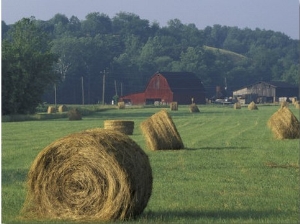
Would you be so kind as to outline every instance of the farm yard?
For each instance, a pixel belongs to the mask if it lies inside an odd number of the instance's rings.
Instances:
[[[41,150],[58,139],[70,134],[93,128],[103,128],[105,120],[129,120],[134,121],[134,129],[133,134],[129,136],[142,148],[149,158],[153,175],[153,185],[151,197],[143,213],[134,220],[125,221],[128,223],[299,223],[299,210],[300,206],[299,193],[299,139],[287,139],[281,140],[275,139],[273,134],[267,125],[268,119],[281,107],[277,105],[258,105],[258,110],[248,110],[246,106],[236,111],[232,106],[212,105],[199,105],[200,113],[190,113],[188,105],[179,105],[177,111],[172,111],[168,108],[152,107],[137,107],[121,109],[108,108],[83,115],[82,120],[70,121],[64,116],[58,114],[56,119],[51,113],[51,119],[47,119],[46,114],[32,121],[12,122],[2,122],[2,223],[34,223],[34,221],[21,219],[20,214],[26,195],[26,177],[32,163]],[[178,150],[161,150],[153,151],[148,149],[140,127],[141,122],[165,108],[171,116],[184,144],[184,149]],[[299,110],[290,105],[290,109],[299,121]],[[43,223],[73,223],[70,221],[50,221],[44,220]]]

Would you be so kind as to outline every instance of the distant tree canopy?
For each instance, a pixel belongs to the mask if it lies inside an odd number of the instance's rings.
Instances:
[[[294,40],[283,33],[258,29],[252,30],[248,28],[242,29],[220,25],[208,26],[202,30],[198,29],[194,24],[183,24],[177,19],[170,20],[166,26],[162,27],[156,22],[151,23],[135,14],[131,13],[121,12],[110,18],[102,13],[95,12],[89,14],[81,22],[75,15],[68,19],[65,15],[57,14],[48,21],[35,20],[31,21],[39,29],[48,34],[52,43],[44,46],[51,47],[51,53],[59,56],[52,70],[60,75],[60,81],[57,86],[57,100],[61,103],[80,103],[84,94],[86,103],[98,103],[104,97],[106,103],[110,102],[115,95],[123,95],[143,90],[149,78],[157,71],[181,71],[194,72],[202,81],[207,90],[213,90],[217,86],[224,86],[225,79],[229,91],[257,81],[263,81],[280,80],[295,84],[299,82],[298,76],[299,48],[298,40]],[[3,46],[10,42],[10,30],[15,26],[7,25],[2,21]],[[54,91],[50,91],[42,97],[46,102],[53,103],[54,97]],[[14,55],[18,53],[12,53],[11,57],[17,60]],[[40,33],[36,33],[36,38],[40,37]],[[17,71],[11,71],[10,76]],[[103,96],[103,86],[105,86],[105,91]]]
[[[50,48],[49,41],[46,35],[37,28],[32,19],[22,19],[13,26],[9,32],[7,38],[2,43],[2,114],[14,114],[33,113],[40,102],[42,94],[44,93],[49,85],[54,83],[56,77],[52,70],[52,66],[56,59],[53,53],[50,52]]]

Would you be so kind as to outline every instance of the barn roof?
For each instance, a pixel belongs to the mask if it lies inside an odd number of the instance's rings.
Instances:
[[[298,86],[296,86],[286,82],[280,81],[269,81],[267,82],[262,82],[268,84],[269,84],[275,87],[284,88],[294,88]]]
[[[181,104],[190,104],[192,98],[196,102],[201,104],[205,103],[205,89],[201,81],[194,73],[188,72],[156,72],[150,79],[143,93],[133,94],[122,96],[122,99],[129,100],[134,104],[145,103],[149,102],[155,99],[160,99],[167,103],[170,102],[175,101]]]
[[[204,92],[204,87],[201,81],[194,73],[190,72],[158,72],[154,75],[160,74],[164,76],[167,80],[169,85],[173,92],[177,92],[189,90],[197,90],[202,89]]]
[[[299,88],[295,85],[293,85],[289,83],[282,81],[261,81],[254,83],[240,88],[234,91],[237,91],[241,89],[248,88],[252,86],[259,85],[257,84],[263,83],[267,85],[270,85],[276,88]]]

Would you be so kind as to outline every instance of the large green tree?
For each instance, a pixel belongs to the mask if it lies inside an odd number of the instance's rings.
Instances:
[[[57,58],[54,54],[50,53],[49,49],[50,49],[48,37],[36,27],[34,18],[25,18],[15,23],[9,34],[9,38],[2,42],[2,114],[19,114],[34,113],[36,108],[41,101],[42,95],[49,85],[53,85],[53,84],[57,78],[57,76],[52,67]]]

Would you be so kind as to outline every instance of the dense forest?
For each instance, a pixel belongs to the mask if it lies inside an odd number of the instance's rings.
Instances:
[[[133,13],[120,12],[112,18],[102,13],[95,12],[87,15],[83,21],[74,16],[70,18],[58,13],[48,21],[44,21],[31,18],[39,31],[38,35],[46,34],[50,40],[49,45],[50,52],[58,56],[51,71],[60,77],[54,82],[49,83],[43,97],[43,101],[54,103],[54,91],[56,96],[57,103],[74,104],[92,104],[105,102],[109,103],[115,95],[119,96],[144,90],[146,84],[151,76],[158,71],[181,71],[194,72],[202,81],[207,91],[207,97],[212,97],[216,86],[227,86],[228,91],[259,81],[282,80],[293,84],[298,83],[299,45],[298,40],[294,40],[282,33],[268,30],[231,27],[218,25],[208,26],[202,30],[198,29],[194,24],[184,24],[178,19],[170,20],[167,25],[162,27],[156,22],[150,22]],[[9,25],[2,21],[2,39],[9,41],[11,37],[10,33],[14,30],[14,24]]]

